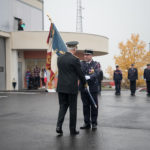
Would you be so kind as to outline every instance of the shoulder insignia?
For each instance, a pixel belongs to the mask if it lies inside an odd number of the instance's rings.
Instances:
[[[83,60],[81,60],[82,63],[87,63]]]
[[[79,59],[80,58],[74,55],[73,56]]]
[[[65,54],[65,52],[63,51],[59,51],[60,54]]]

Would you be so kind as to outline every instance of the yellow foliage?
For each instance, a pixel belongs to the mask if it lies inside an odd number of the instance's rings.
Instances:
[[[131,39],[127,40],[127,42],[125,44],[122,42],[119,43],[120,55],[121,56],[116,56],[114,57],[115,61],[116,64],[119,65],[121,70],[122,70],[123,76],[123,82],[126,87],[130,86],[129,85],[129,82],[127,78],[128,72],[129,67],[130,69],[131,64],[135,64],[135,66],[138,70],[138,78],[137,85],[140,86],[144,85],[145,83],[143,79],[143,74],[144,68],[148,62],[149,64],[150,62],[150,52],[146,52],[145,48],[146,44],[142,41],[139,41],[139,35],[133,34],[131,35]]]
[[[108,66],[106,70],[106,73],[108,73],[110,81],[111,80],[113,79],[113,70],[111,66]]]

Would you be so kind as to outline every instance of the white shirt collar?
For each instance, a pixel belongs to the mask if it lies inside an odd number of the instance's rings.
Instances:
[[[85,62],[89,64],[92,62],[92,58],[89,62]]]

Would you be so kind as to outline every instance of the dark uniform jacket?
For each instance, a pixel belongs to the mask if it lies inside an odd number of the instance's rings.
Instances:
[[[116,70],[114,71],[113,80],[117,81],[117,80],[121,81],[122,79],[122,74],[121,70]]]
[[[91,77],[89,78],[91,79],[87,80],[89,87],[90,92],[98,92],[99,83],[98,80],[99,75],[100,71],[100,64],[97,62],[92,60],[90,63],[88,63],[84,61],[81,62],[81,68],[84,74],[84,75],[88,75]],[[81,92],[83,91],[84,93],[84,88],[82,83],[80,83],[80,88]],[[90,73],[91,68],[92,69],[95,71],[92,73]]]
[[[139,79],[138,78],[138,72],[136,68],[130,68],[128,71],[128,79],[132,81]]]
[[[77,94],[78,92],[78,79],[80,79],[84,86],[86,83],[86,82],[85,78],[81,69],[80,60],[76,57],[70,53],[68,52],[65,53],[65,54],[58,57],[57,66],[58,64],[58,77],[57,92],[72,94]]]
[[[150,69],[146,69],[148,68],[144,69],[144,79],[146,79],[146,81],[150,81]]]
[[[104,71],[100,70],[99,77],[98,76],[98,80],[100,83],[103,79],[103,72]]]

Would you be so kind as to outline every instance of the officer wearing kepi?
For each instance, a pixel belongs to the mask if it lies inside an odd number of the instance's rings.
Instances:
[[[81,62],[81,68],[84,74],[87,81],[88,82],[89,90],[97,106],[98,106],[98,96],[99,86],[98,79],[100,71],[100,64],[92,59],[93,53],[93,51],[91,50],[85,50],[84,53],[84,61]],[[91,101],[89,94],[85,91],[84,87],[81,82],[80,85],[81,97],[83,104],[83,109],[84,121],[84,125],[79,129],[90,129],[92,124],[92,129],[97,129],[97,122],[98,112],[98,108],[95,108],[92,102]]]
[[[138,80],[138,71],[135,67],[134,69],[134,64],[131,64],[131,68],[129,68],[128,73],[128,78],[130,81],[130,85],[131,95],[134,96],[135,95],[136,87],[136,80]]]
[[[115,95],[120,95],[121,86],[122,74],[121,69],[120,71],[118,64],[116,67],[116,70],[114,71],[113,78],[115,82],[115,91],[116,89]]]
[[[58,64],[58,80],[57,89],[59,101],[59,111],[57,124],[56,131],[57,133],[62,134],[63,132],[62,127],[66,112],[69,107],[70,115],[70,125],[69,123],[70,130],[70,134],[72,135],[76,135],[80,133],[76,129],[77,110],[77,103],[78,85],[78,79],[80,79],[80,83],[81,82],[85,88],[86,83],[86,80],[82,71],[81,68],[80,60],[76,57],[74,55],[77,49],[77,46],[78,42],[76,41],[66,42],[68,48],[68,52],[65,53],[65,54],[58,57],[57,66]]]
[[[147,64],[147,68],[145,69],[144,70],[144,79],[146,80],[147,90],[147,96],[150,96],[150,64]]]

